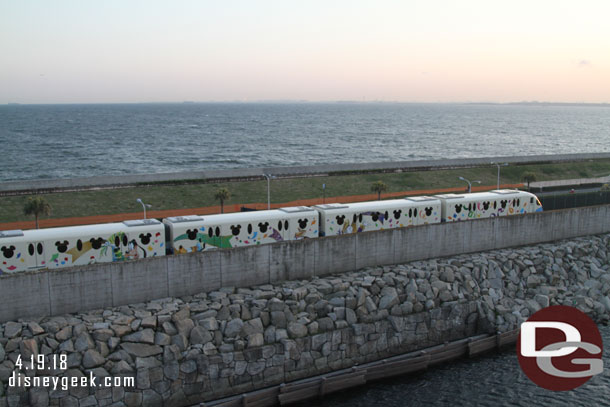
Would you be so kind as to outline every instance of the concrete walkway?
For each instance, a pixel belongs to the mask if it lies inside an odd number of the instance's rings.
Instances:
[[[346,164],[329,164],[309,166],[249,168],[171,173],[104,176],[84,178],[36,180],[25,180],[0,183],[0,195],[7,195],[23,193],[39,193],[65,190],[79,190],[122,187],[138,184],[147,184],[159,182],[200,181],[223,181],[264,179],[263,174],[270,174],[280,178],[316,176],[321,176],[343,172],[354,173],[391,172],[449,169],[488,166],[493,162],[524,165],[525,164],[540,164],[583,161],[598,159],[610,159],[610,153],[603,153],[544,155],[539,155],[508,157],[494,157],[408,161]]]
[[[532,182],[530,185],[532,189],[536,189],[540,188],[541,192],[545,188],[568,187],[574,187],[584,185],[599,184],[603,184],[610,183],[610,174],[609,176],[597,178],[586,178],[576,179],[560,180],[548,181]]]

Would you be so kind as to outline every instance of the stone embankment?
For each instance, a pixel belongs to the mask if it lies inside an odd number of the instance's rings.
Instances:
[[[8,322],[0,325],[0,406],[33,405],[85,406],[102,405],[127,406],[190,405],[351,366],[485,332],[506,332],[514,329],[530,315],[543,307],[558,304],[576,306],[601,323],[607,323],[610,309],[610,234],[515,249],[509,249],[374,268],[328,277],[241,289],[229,288],[182,298],[170,298],[80,314]],[[38,387],[12,386],[12,381],[24,383],[24,378],[46,377],[59,379],[58,388]],[[96,376],[98,386],[61,386],[63,378]],[[99,387],[104,377],[134,377],[133,386]],[[44,355],[44,370],[25,370],[16,368],[17,360],[37,360]],[[65,355],[65,366],[52,363],[56,355]]]

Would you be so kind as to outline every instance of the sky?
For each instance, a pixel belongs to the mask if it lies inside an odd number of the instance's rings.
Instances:
[[[0,103],[83,103],[288,100],[333,101],[475,102],[509,102],[528,101],[610,103],[610,2],[606,0],[533,0],[522,1],[456,0],[296,1],[244,0],[208,1],[104,0],[0,0]]]

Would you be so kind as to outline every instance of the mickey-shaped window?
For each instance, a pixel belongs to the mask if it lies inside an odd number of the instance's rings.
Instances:
[[[104,241],[104,239],[100,237],[96,238],[91,238],[90,241],[91,245],[92,243],[92,248],[96,250],[101,248],[102,245]]]
[[[336,219],[338,225],[342,225],[344,223],[345,219],[345,215],[338,215],[337,214]]]
[[[141,233],[139,236],[140,240],[143,245],[146,245],[150,243],[152,235],[149,233],[143,234],[145,233]]]
[[[230,228],[233,236],[235,236],[239,235],[241,229],[241,225],[231,225]]]
[[[4,257],[8,259],[13,257],[15,249],[16,249],[15,246],[11,245],[9,246],[2,246],[0,250],[3,252]]]
[[[269,224],[268,222],[260,222],[262,223],[258,223],[259,230],[261,233],[265,233],[268,230]]]
[[[66,252],[68,248],[68,244],[69,244],[67,240],[62,241],[64,242],[58,241],[56,241],[55,244],[59,253],[64,253]]]
[[[402,211],[403,210],[395,210],[393,211],[394,219],[398,220],[399,219],[400,219]]]

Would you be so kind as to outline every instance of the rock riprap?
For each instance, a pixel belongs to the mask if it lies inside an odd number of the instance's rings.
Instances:
[[[600,323],[607,323],[610,306],[609,234],[528,247],[501,250],[373,268],[311,280],[236,289],[231,287],[182,298],[169,298],[78,314],[0,323],[0,406],[29,405],[83,406],[92,405],[139,406],[170,405],[188,405],[351,366],[482,332],[503,332],[512,330],[542,307],[559,304],[578,307]],[[77,378],[93,376],[99,379],[134,377],[133,387],[74,387],[52,389],[41,387],[8,386],[11,378],[35,377]],[[17,360],[44,358],[44,370],[20,370],[16,368]],[[51,363],[59,355],[65,355],[65,369]]]

